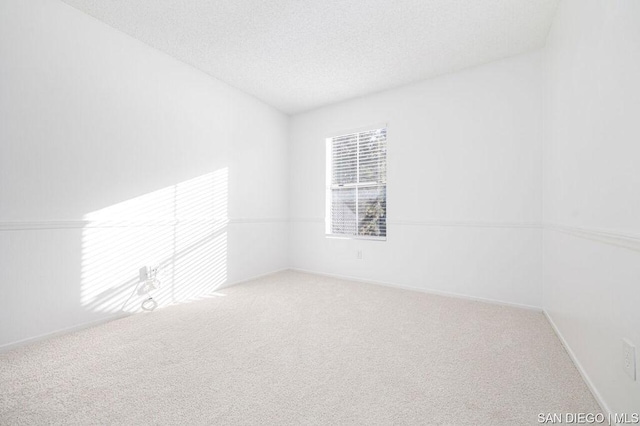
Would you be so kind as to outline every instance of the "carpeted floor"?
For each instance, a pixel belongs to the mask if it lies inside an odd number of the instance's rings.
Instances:
[[[217,297],[130,317],[0,354],[0,424],[38,425],[43,424],[312,424],[537,425],[538,413],[601,412],[542,313],[294,272],[284,272],[220,291]]]

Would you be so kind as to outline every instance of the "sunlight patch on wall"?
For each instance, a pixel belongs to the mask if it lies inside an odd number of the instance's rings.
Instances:
[[[87,214],[84,218],[86,224],[83,230],[82,250],[81,305],[89,310],[100,312],[138,311],[142,300],[147,298],[147,294],[139,294],[139,269],[144,266],[153,267],[159,266],[158,278],[161,284],[159,288],[149,293],[160,307],[204,297],[226,282],[227,276],[228,174],[228,168],[223,168],[211,173],[152,192]]]

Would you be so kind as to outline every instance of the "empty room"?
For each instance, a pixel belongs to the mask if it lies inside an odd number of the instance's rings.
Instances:
[[[0,425],[435,425],[640,424],[640,0],[128,0],[0,0]]]

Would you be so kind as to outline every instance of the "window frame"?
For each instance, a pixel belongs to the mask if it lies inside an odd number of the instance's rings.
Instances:
[[[333,140],[340,137],[382,129],[386,129],[386,136],[385,143],[388,148],[388,131],[389,127],[387,123],[376,125],[363,127],[349,131],[337,132],[333,136],[325,137],[325,148],[326,156],[325,160],[326,174],[325,185],[326,189],[325,200],[325,237],[332,239],[357,240],[382,241],[386,241],[388,236],[388,211],[387,207],[388,193],[388,149],[387,149],[385,160],[386,164],[386,171],[385,182],[381,183],[376,181],[368,182],[341,184],[332,184],[333,162],[332,154],[333,144]],[[385,236],[377,236],[342,234],[332,233],[332,198],[333,190],[353,188],[357,190],[360,188],[378,188],[385,187],[385,216],[387,217],[385,225]],[[358,206],[358,197],[356,194],[356,206]],[[357,165],[358,169],[360,165],[358,159]],[[356,209],[356,219],[358,214]]]

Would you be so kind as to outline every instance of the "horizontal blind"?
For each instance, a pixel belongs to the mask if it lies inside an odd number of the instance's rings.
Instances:
[[[331,139],[331,186],[330,233],[335,234],[353,236],[386,237],[386,128],[382,128],[339,136]]]
[[[358,147],[357,143],[358,139],[357,134],[353,134],[334,138],[332,144],[332,183],[336,185],[352,184],[357,182]]]

